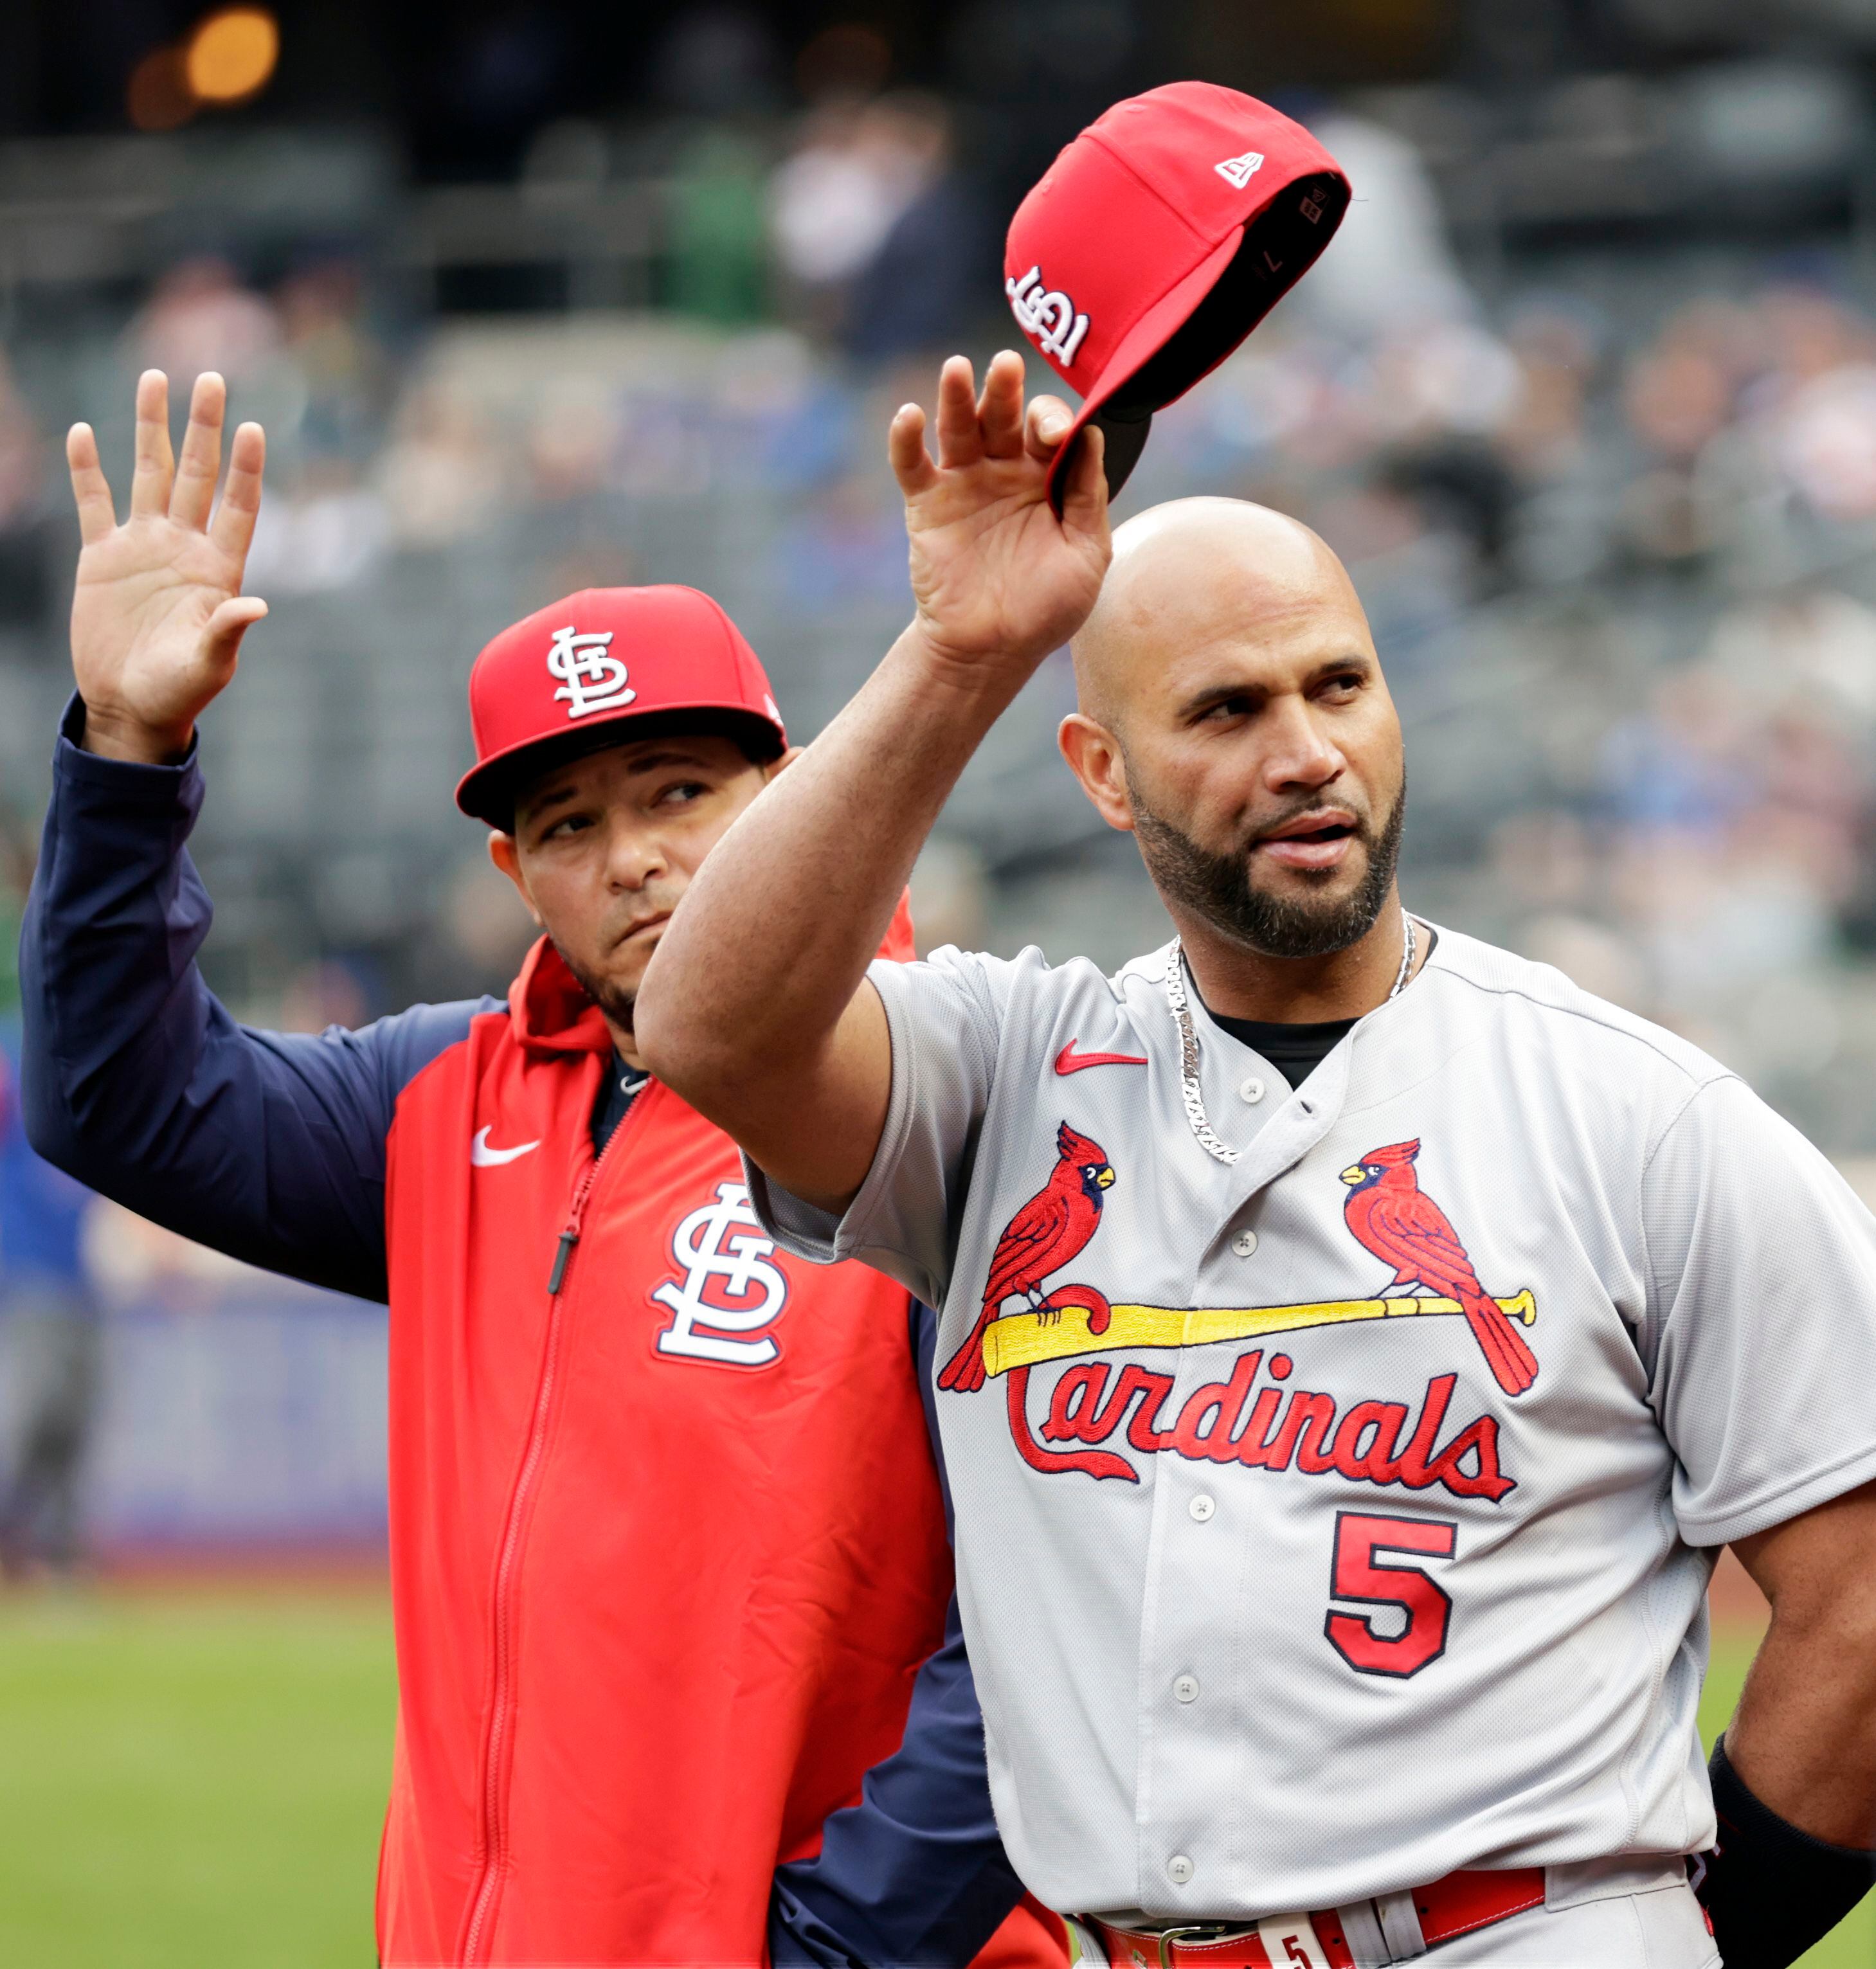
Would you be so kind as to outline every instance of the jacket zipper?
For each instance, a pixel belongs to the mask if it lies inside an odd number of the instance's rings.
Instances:
[[[511,1652],[514,1607],[526,1512],[544,1456],[547,1425],[557,1385],[562,1322],[562,1293],[571,1257],[582,1233],[585,1212],[602,1167],[622,1136],[632,1127],[652,1089],[648,1082],[576,1186],[556,1250],[548,1282],[549,1317],[541,1369],[525,1451],[505,1521],[495,1589],[494,1686],[484,1744],[483,1861],[460,1958],[464,1964],[476,1964],[498,1906],[506,1857],[507,1789],[502,1760],[509,1737],[514,1702]]]

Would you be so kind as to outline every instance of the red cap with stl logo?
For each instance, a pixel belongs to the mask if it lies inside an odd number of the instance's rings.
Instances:
[[[1153,413],[1182,395],[1232,351],[1316,260],[1339,225],[1350,199],[1349,182],[1331,155],[1300,125],[1254,98],[1217,85],[1188,81],[1166,86],[1115,105],[1069,144],[1018,208],[1007,235],[1005,290],[1019,325],[1054,370],[1085,401],[1051,470],[1051,490],[1059,507],[1061,470],[1088,423],[1103,428],[1108,490],[1117,493],[1144,449]]]
[[[497,635],[476,658],[469,693],[478,762],[458,784],[456,801],[463,811],[499,828],[509,826],[516,783],[573,756],[672,729],[719,731],[737,739],[758,761],[777,757],[788,744],[783,721],[761,660],[721,607],[707,595],[686,586],[658,586],[580,591],[532,615]]]

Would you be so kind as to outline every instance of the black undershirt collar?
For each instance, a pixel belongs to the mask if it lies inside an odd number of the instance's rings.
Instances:
[[[1292,1023],[1248,1020],[1222,1016],[1207,1006],[1206,1010],[1215,1024],[1277,1067],[1294,1089],[1301,1085],[1358,1021],[1352,1019],[1313,1023]],[[1436,944],[1436,933],[1428,930],[1427,956]]]
[[[1284,1023],[1228,1017],[1212,1012],[1213,1023],[1277,1067],[1293,1089],[1301,1085],[1354,1026],[1354,1018],[1318,1023]]]

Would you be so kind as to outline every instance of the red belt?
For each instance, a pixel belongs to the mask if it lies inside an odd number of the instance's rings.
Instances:
[[[1254,1924],[1198,1923],[1144,1932],[1118,1928],[1090,1917],[1085,1921],[1118,1969],[1352,1969],[1355,1959],[1334,1912],[1270,1918]],[[1423,1941],[1427,1949],[1544,1904],[1545,1872],[1535,1868],[1505,1871],[1458,1870],[1411,1893]]]

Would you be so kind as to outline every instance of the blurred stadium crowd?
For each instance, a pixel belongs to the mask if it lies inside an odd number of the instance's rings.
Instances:
[[[999,293],[1000,200],[953,102],[884,86],[861,31],[796,115],[695,116],[641,131],[563,122],[534,138],[513,183],[410,187],[375,138],[298,133],[0,148],[0,763],[15,901],[68,672],[61,628],[75,547],[57,439],[73,417],[96,422],[121,491],[135,371],[219,369],[270,437],[269,488],[248,583],[273,605],[203,735],[209,793],[196,852],[218,910],[210,978],[247,1017],[304,1028],[505,984],[531,930],[450,795],[469,753],[463,686],[480,644],[515,617],[578,586],[670,579],[716,594],[764,656],[796,735],[809,738],[858,685],[906,615],[904,532],[881,444],[891,407],[929,391],[936,355],[1017,342]],[[1405,893],[1420,913],[1535,955],[1715,1052],[1854,1169],[1876,1151],[1876,305],[1857,174],[1871,147],[1868,112],[1829,76],[1761,76],[1758,179],[1734,162],[1729,221],[1605,238],[1558,201],[1557,172],[1631,219],[1660,152],[1660,102],[1615,76],[1482,150],[1478,99],[1443,88],[1374,91],[1310,111],[1361,200],[1317,272],[1238,355],[1160,420],[1121,510],[1202,491],[1265,500],[1315,525],[1350,564],[1404,715],[1412,777]],[[1058,657],[992,737],[955,800],[917,884],[923,938],[1122,959],[1164,933],[1128,842],[1106,835],[1054,760],[1053,731],[1073,687]],[[177,1381],[148,1367],[113,1442],[118,1525],[200,1524],[219,1491],[212,1428],[179,1450],[176,1401],[251,1403],[255,1376],[201,1329]],[[375,1425],[346,1425],[376,1372],[378,1337],[333,1312],[331,1345],[250,1338],[307,1441],[345,1443],[329,1479],[287,1468],[276,1502],[319,1494],[329,1530],[371,1522]],[[213,1312],[253,1287],[201,1272],[120,1225],[99,1246],[123,1305],[178,1295]],[[1806,223],[1768,241],[1754,201],[1778,173]],[[733,73],[737,47],[703,37],[670,58]],[[79,187],[62,229],[32,227],[52,180]],[[1725,126],[1723,86],[1676,112]],[[1491,183],[1499,219],[1480,231],[1478,187]]]

